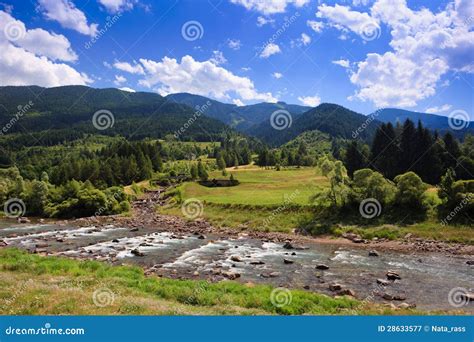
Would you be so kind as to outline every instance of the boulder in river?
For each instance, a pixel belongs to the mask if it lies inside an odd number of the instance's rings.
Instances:
[[[230,260],[236,262],[242,262],[242,258],[241,260],[240,256],[234,255],[232,256],[231,256]]]
[[[288,241],[283,245],[283,248],[288,249],[294,249],[293,245]]]
[[[230,280],[234,280],[240,277],[241,275],[239,273],[227,271],[223,271],[222,270],[221,275]]]
[[[374,250],[370,250],[372,251],[369,251],[368,255],[371,256],[378,257],[379,255],[380,254],[376,251]]]
[[[324,264],[318,264],[316,267],[316,269],[321,270],[325,270],[329,269],[329,266],[328,266]]]
[[[376,280],[377,284],[378,284],[382,286],[388,286],[390,283],[386,280],[382,279],[378,279]]]
[[[8,245],[5,241],[1,240],[0,241],[0,247],[4,247]]]
[[[338,292],[338,295],[343,295],[355,297],[355,292],[351,289],[343,289]]]
[[[388,280],[400,280],[401,278],[401,276],[397,273],[393,271],[389,271],[391,270],[387,271],[386,276]]]
[[[249,264],[254,265],[262,265],[266,263],[260,260],[256,260],[258,261],[250,261]]]
[[[468,260],[466,263],[466,264],[471,266],[474,265],[474,260]]]
[[[287,259],[283,259],[284,264],[292,264],[295,262],[293,260]]]
[[[132,255],[141,257],[145,255],[137,249],[133,249],[132,251],[131,249],[131,253]]]
[[[279,272],[270,272],[268,273],[264,273],[260,274],[261,277],[266,278],[274,278],[279,276],[282,274]]]
[[[342,285],[341,285],[337,283],[334,283],[329,285],[329,289],[332,291],[338,291],[342,290]]]
[[[402,301],[406,299],[406,296],[402,294],[394,294],[386,292],[382,295],[383,299],[391,301],[393,300],[398,301]]]
[[[30,223],[30,220],[28,218],[24,217],[18,217],[17,221],[19,222],[17,223]]]

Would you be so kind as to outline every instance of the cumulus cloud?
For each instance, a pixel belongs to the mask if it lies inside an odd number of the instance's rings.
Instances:
[[[132,74],[136,74],[143,75],[144,73],[143,67],[139,64],[135,63],[133,65],[127,62],[122,62],[116,61],[118,62],[114,62],[113,65],[116,69],[127,72]]]
[[[332,61],[332,63],[340,66],[345,68],[349,68],[350,64],[349,60],[342,59],[338,60]]]
[[[9,14],[3,11],[0,11],[0,22],[5,24],[4,29],[7,32],[3,32],[5,39],[9,40],[15,45],[35,54],[45,56],[52,60],[71,61],[77,60],[77,55],[72,49],[69,40],[64,36],[59,34],[51,33],[40,28],[27,30],[23,22],[14,18]],[[16,35],[12,37],[15,33],[16,29]]]
[[[208,60],[217,65],[224,64],[227,62],[227,59],[226,59],[221,51],[216,50],[214,51],[212,57]]]
[[[227,44],[228,42],[228,47],[233,50],[238,50],[240,49],[242,45],[240,40],[236,39],[228,39]]]
[[[307,106],[314,107],[318,106],[321,102],[321,100],[319,96],[316,95],[314,96],[298,97],[298,100]]]
[[[291,42],[292,47],[296,45],[297,46],[306,46],[310,44],[311,42],[311,37],[305,33],[302,33],[300,37],[300,38],[297,39],[296,42],[294,41]]]
[[[39,7],[42,11],[45,17],[50,20],[57,21],[62,27],[74,30],[85,35],[96,36],[98,24],[88,24],[85,14],[80,10],[69,0],[39,0]]]
[[[272,72],[272,77],[273,77],[277,79],[279,79],[283,77],[283,76],[282,74],[278,72],[274,72],[273,74]]]
[[[131,93],[137,92],[133,89],[128,87],[122,87],[118,89],[124,91],[129,92],[133,92]]]
[[[85,85],[93,81],[85,74],[79,72],[67,64],[61,63],[56,63],[57,60],[68,61],[72,61],[77,59],[77,55],[70,49],[70,43],[64,36],[51,33],[41,29],[28,30],[23,23],[4,11],[0,11],[0,85],[38,85],[48,87],[77,84],[81,85]]]
[[[311,20],[309,20],[308,19],[307,24],[313,31],[319,33],[323,31],[324,26],[323,22]]]
[[[267,24],[272,24],[276,21],[275,20],[271,18],[267,18],[262,16],[258,16],[257,19],[257,26],[260,27],[261,27]]]
[[[124,76],[120,75],[115,75],[115,77],[114,84],[118,86],[121,85],[121,84],[126,82],[127,80]]]
[[[253,82],[248,78],[234,75],[233,73],[209,60],[201,62],[194,59],[192,56],[186,55],[179,61],[173,58],[165,57],[160,61],[156,61],[147,59],[140,59],[138,64],[132,70],[136,70],[139,65],[144,73],[144,77],[139,80],[139,84],[145,87],[150,88],[164,96],[172,93],[187,92],[199,95],[212,97],[223,100],[238,99],[242,101],[253,101],[251,100],[270,102],[275,102],[278,100],[270,93],[261,93],[256,90]]]
[[[288,5],[291,4],[298,8],[303,6],[309,2],[309,0],[271,0],[267,1],[257,0],[231,0],[231,3],[237,4],[243,6],[248,10],[252,10],[260,12],[266,15],[278,13],[284,13]]]
[[[359,88],[350,98],[373,102],[377,107],[394,106],[414,107],[420,101],[434,95],[442,76],[450,71],[459,72],[474,73],[474,34],[471,30],[473,22],[465,19],[465,14],[458,13],[473,6],[471,0],[457,0],[435,14],[425,7],[415,11],[407,7],[406,0],[376,0],[368,13],[355,11],[346,6],[337,5],[333,6],[324,5],[318,6],[317,16],[326,20],[328,25],[337,29],[344,35],[355,33],[363,38],[365,25],[384,25],[389,29],[382,32],[390,32],[390,51],[383,53],[368,53],[365,59],[356,63],[356,69],[349,79]]]
[[[268,44],[267,44],[260,54],[260,58],[267,58],[275,54],[281,53],[280,47],[276,44],[272,43]]]
[[[134,5],[137,2],[133,0],[98,0],[100,4],[104,6],[108,12],[113,13],[117,13],[133,9]]]
[[[451,109],[452,107],[452,106],[448,104],[444,104],[444,105],[437,107],[439,106],[434,106],[426,109],[425,111],[426,113],[430,113],[434,114],[441,113],[445,112]]]

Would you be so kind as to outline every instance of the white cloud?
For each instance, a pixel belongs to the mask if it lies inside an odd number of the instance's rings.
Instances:
[[[311,37],[305,33],[302,33],[300,38],[297,39],[296,44],[298,46],[306,46],[311,43]],[[294,42],[292,42],[292,45],[294,45]]]
[[[114,62],[113,66],[117,69],[123,71],[134,74],[138,74],[143,75],[144,73],[143,67],[139,64],[135,63],[133,65],[127,62],[120,62],[116,61],[118,62]]]
[[[338,60],[332,61],[332,63],[340,66],[345,68],[349,68],[350,64],[349,60],[339,59],[341,60]]]
[[[272,43],[269,44],[268,43],[260,54],[260,58],[267,58],[275,54],[281,53],[280,47],[276,44]]]
[[[240,40],[236,39],[228,39],[227,44],[228,42],[228,47],[233,50],[238,50],[240,49],[242,45]]]
[[[41,29],[27,30],[24,23],[11,17],[8,13],[0,11],[0,85],[36,85],[48,87],[67,85],[84,85],[93,82],[88,76],[63,63],[55,63],[54,60],[75,60],[77,57],[70,49],[70,44],[64,36],[52,34]],[[17,29],[19,34],[14,40],[10,34],[12,31],[8,31],[13,27]]]
[[[122,87],[117,89],[128,92],[133,92],[131,93],[137,92],[133,89],[128,87]]]
[[[133,9],[134,5],[136,1],[134,0],[98,0],[106,9],[108,12],[112,13],[116,13],[125,11]]]
[[[316,95],[314,96],[298,97],[298,100],[307,106],[314,107],[318,106],[321,102],[321,100],[319,96]]]
[[[240,107],[240,106],[244,106],[245,104],[239,99],[234,99],[232,100],[233,104],[234,104]]]
[[[347,7],[338,5],[332,6],[320,5],[316,16],[327,19],[328,25],[340,30],[345,37],[352,31],[364,38],[366,22],[380,30],[382,25],[386,25],[389,30],[383,32],[390,32],[390,46],[392,50],[384,53],[369,53],[364,60],[356,63],[357,68],[349,79],[359,88],[350,98],[373,102],[377,107],[394,106],[414,107],[420,101],[436,94],[436,90],[440,85],[440,78],[449,71],[474,73],[474,32],[469,30],[473,23],[465,19],[465,12],[461,16],[459,12],[473,6],[471,0],[458,0],[454,3],[448,4],[445,9],[435,13],[425,8],[414,10],[408,8],[405,0],[376,0],[370,10],[370,14],[354,11]]]
[[[273,77],[277,79],[279,79],[283,77],[283,76],[282,74],[278,72],[274,72],[273,74],[272,72],[272,77]]]
[[[271,18],[267,18],[262,16],[258,16],[257,19],[257,26],[260,27],[261,27],[267,24],[272,24],[276,21],[275,20]]]
[[[452,107],[452,106],[448,104],[444,104],[444,105],[437,107],[439,106],[434,106],[426,109],[425,112],[427,113],[431,113],[433,114],[445,112],[451,109]]]
[[[225,64],[227,61],[227,59],[226,59],[221,51],[216,50],[214,51],[212,57],[208,60],[210,61],[216,65]]]
[[[309,0],[231,0],[232,3],[237,4],[244,6],[248,10],[252,10],[260,12],[266,15],[278,13],[284,13],[288,5],[291,4],[298,8],[303,6],[309,2]]]
[[[77,54],[71,49],[71,45],[69,41],[65,36],[53,33],[51,33],[40,28],[27,30],[23,22],[14,18],[6,12],[0,11],[0,22],[8,26],[5,30],[13,29],[14,28],[18,29],[18,36],[11,38],[13,44],[37,55],[49,57],[51,60],[72,61],[78,60]],[[8,32],[3,32],[5,35],[5,39],[9,39]]]
[[[139,81],[140,85],[153,89],[162,95],[183,92],[188,92],[194,94],[213,97],[218,99],[229,100],[236,95],[243,101],[255,100],[269,102],[275,102],[278,100],[269,93],[259,93],[255,88],[254,84],[249,78],[237,76],[222,67],[217,65],[210,60],[201,62],[195,60],[192,56],[187,55],[182,58],[180,62],[173,58],[165,57],[159,62],[146,59],[140,59],[140,62],[145,72],[145,77]]]
[[[69,0],[39,0],[40,8],[47,19],[56,21],[60,23],[62,27],[74,30],[85,35],[94,36],[97,32],[98,24],[88,24],[85,14],[80,10]]]
[[[126,82],[127,80],[124,76],[120,75],[115,75],[115,77],[114,84],[118,86],[121,85],[121,84]]]
[[[319,21],[309,20],[308,19],[307,24],[313,31],[314,31],[318,33],[322,32],[322,31],[324,27],[324,23]]]

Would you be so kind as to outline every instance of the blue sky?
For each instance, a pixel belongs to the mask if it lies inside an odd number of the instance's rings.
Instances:
[[[224,102],[243,104],[277,100],[314,106],[322,102],[333,102],[365,114],[381,107],[395,107],[447,115],[456,110],[464,110],[473,120],[474,54],[474,2],[470,0],[435,1],[371,0],[319,1],[297,0],[256,1],[252,0],[139,1],[131,0],[49,0],[1,1],[0,8],[0,85],[18,85],[33,84],[48,86],[83,84],[98,88],[115,87],[129,90],[158,92],[163,95],[185,91],[211,97]]]

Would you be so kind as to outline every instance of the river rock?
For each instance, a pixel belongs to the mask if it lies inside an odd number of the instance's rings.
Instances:
[[[8,245],[4,240],[0,240],[0,247],[4,247]]]
[[[283,259],[284,264],[292,264],[295,262],[293,260],[287,259]]]
[[[379,255],[380,254],[376,251],[374,250],[370,250],[372,251],[369,251],[368,255],[371,256],[378,257]]]
[[[355,292],[351,289],[343,289],[338,292],[338,295],[345,295],[355,297]]]
[[[399,304],[397,307],[401,309],[408,309],[415,308],[416,306],[416,304],[411,304],[403,302],[404,303]]]
[[[318,264],[316,267],[316,269],[321,270],[328,270],[329,268],[330,267],[324,264]]]
[[[289,242],[287,240],[283,246],[283,248],[288,249],[294,249],[293,245]]]
[[[258,261],[250,261],[249,264],[254,265],[262,265],[266,263],[260,260],[256,260]]]
[[[377,284],[384,286],[388,286],[390,283],[386,280],[382,279],[378,279],[376,280]]]
[[[466,262],[466,264],[471,266],[474,265],[474,260],[470,260]]]
[[[389,271],[391,270],[387,271],[386,276],[388,280],[401,280],[401,278],[399,274],[393,271]]]
[[[221,271],[221,275],[230,280],[234,280],[240,277],[241,275],[239,273],[227,271],[223,271],[222,273]]]
[[[129,230],[131,231],[129,232],[136,232],[140,230],[137,228],[133,228]]]
[[[462,300],[467,302],[474,301],[474,293],[462,293],[460,294],[459,295],[459,296]]]
[[[133,249],[132,251],[131,249],[131,254],[135,256],[142,257],[145,255],[137,249]]]
[[[119,240],[117,239],[113,239],[112,242],[115,243],[119,243]]]
[[[242,260],[239,256],[235,255],[231,256],[230,260],[236,262],[242,262]]]
[[[279,276],[282,274],[279,272],[271,272],[269,273],[264,273],[260,274],[261,277],[266,278],[274,278]]]
[[[335,283],[329,285],[329,289],[332,291],[338,291],[342,290],[342,285]]]
[[[200,235],[196,238],[201,239],[205,239],[206,237],[207,236],[200,234],[202,235]]]
[[[30,220],[28,218],[24,217],[18,217],[17,221],[19,222],[17,223],[30,223]]]
[[[391,301],[393,300],[398,301],[402,301],[406,299],[406,296],[402,294],[394,294],[386,292],[382,295],[383,299]]]

